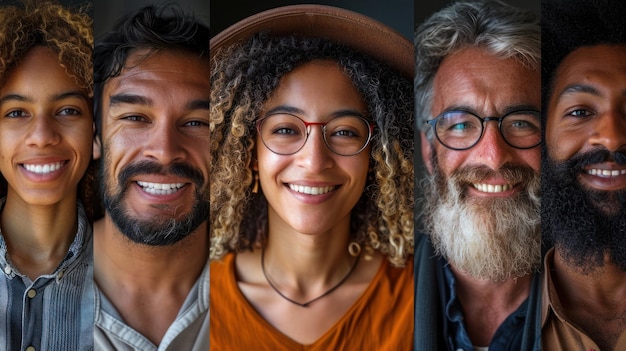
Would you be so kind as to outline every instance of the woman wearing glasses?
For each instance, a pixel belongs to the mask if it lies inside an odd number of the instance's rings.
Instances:
[[[412,44],[394,32],[364,16],[333,8],[318,6],[299,6],[270,10],[231,27],[212,40],[211,141],[211,313],[210,340],[212,350],[266,349],[271,350],[331,350],[340,349],[405,350],[412,349],[413,303],[413,160]],[[365,39],[386,45],[390,53],[376,52],[377,44],[365,43]],[[361,31],[363,38],[355,39],[354,33]],[[316,33],[324,38],[311,38]]]

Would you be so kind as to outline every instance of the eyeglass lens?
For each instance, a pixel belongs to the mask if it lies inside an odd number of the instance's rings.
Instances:
[[[483,133],[484,123],[479,117],[465,111],[450,111],[442,115],[437,121],[435,129],[439,140],[446,146],[455,149],[465,149],[471,147],[479,141]],[[541,123],[538,114],[533,111],[517,111],[504,116],[501,121],[500,130],[503,137],[510,145],[519,148],[527,148],[536,146],[541,140]],[[495,120],[495,118],[490,118],[484,121]]]
[[[260,123],[259,130],[263,142],[269,149],[275,153],[283,155],[287,155],[296,153],[305,145],[312,126],[306,124],[301,118],[288,114],[274,114],[263,119]],[[369,141],[370,137],[370,128],[367,122],[362,118],[354,116],[340,116],[332,119],[323,125],[324,139],[326,145],[331,151],[340,155],[354,155],[362,151]]]

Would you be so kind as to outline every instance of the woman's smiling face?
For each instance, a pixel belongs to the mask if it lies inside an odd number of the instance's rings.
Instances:
[[[342,156],[332,152],[325,144],[321,126],[315,125],[309,127],[309,136],[303,147],[292,155],[280,155],[273,152],[264,145],[260,135],[257,135],[257,146],[255,170],[258,170],[261,187],[269,205],[269,216],[271,224],[291,228],[299,233],[312,234],[323,233],[339,225],[349,226],[351,211],[364,191],[369,167],[370,145],[354,156]],[[264,118],[271,110],[272,114],[284,112],[311,123],[325,123],[334,118],[346,116],[367,116],[366,107],[362,97],[349,78],[335,62],[316,60],[298,67],[284,76],[264,106],[259,118]]]
[[[34,205],[50,205],[75,196],[78,182],[84,174],[91,158],[93,137],[93,121],[91,105],[86,91],[78,86],[75,80],[66,73],[66,69],[60,65],[57,56],[51,49],[44,47],[33,47],[23,58],[17,67],[8,73],[0,91],[0,171],[9,184],[8,196],[15,194],[25,202]]]

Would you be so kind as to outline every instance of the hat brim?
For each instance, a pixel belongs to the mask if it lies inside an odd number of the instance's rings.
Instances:
[[[277,36],[294,34],[304,36],[322,38],[343,44],[383,62],[411,80],[414,72],[414,49],[412,43],[394,30],[383,24],[369,17],[344,9],[321,5],[291,5],[265,11],[246,18],[225,29],[210,40],[210,51],[224,47],[228,47],[240,41],[246,40],[256,33],[263,31],[268,31],[270,35]]]

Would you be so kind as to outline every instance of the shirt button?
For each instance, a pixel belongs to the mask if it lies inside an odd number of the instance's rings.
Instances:
[[[29,289],[27,293],[27,296],[32,299],[33,298],[37,295],[37,293],[35,289]],[[34,351],[34,348],[31,349]],[[29,350],[27,347],[27,351]]]
[[[35,351],[35,347],[31,346],[28,346],[25,351]]]
[[[6,266],[4,269],[5,274],[7,274],[7,275],[12,273],[12,270],[10,266]]]
[[[63,277],[64,273],[64,271],[60,271],[57,276],[57,279],[61,279]]]

